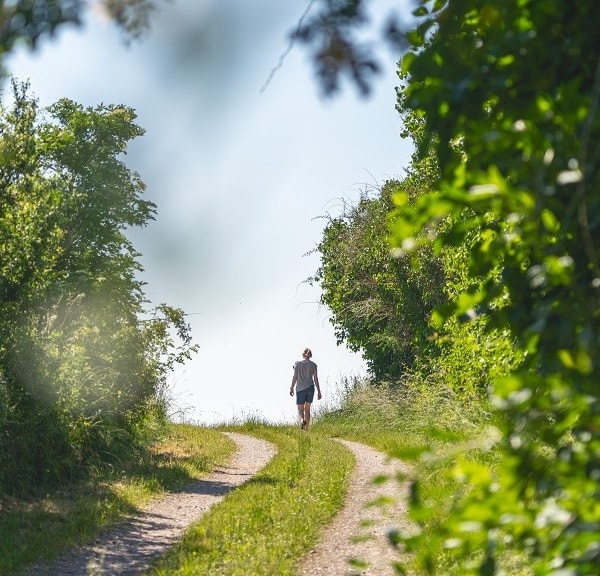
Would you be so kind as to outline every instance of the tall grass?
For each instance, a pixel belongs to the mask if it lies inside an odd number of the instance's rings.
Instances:
[[[490,424],[490,414],[484,399],[462,398],[449,388],[442,385],[429,386],[416,376],[407,375],[401,382],[374,384],[364,379],[355,378],[343,381],[334,402],[324,408],[318,409],[315,414],[314,429],[320,433],[332,436],[341,436],[363,442],[378,448],[389,454],[410,459],[428,449],[435,450],[448,448],[446,444],[480,436]]]

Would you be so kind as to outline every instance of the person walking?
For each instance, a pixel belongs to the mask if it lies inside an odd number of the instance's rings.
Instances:
[[[309,348],[305,348],[302,354],[302,360],[295,362],[293,375],[290,390],[290,396],[294,396],[294,387],[296,387],[296,402],[302,430],[307,430],[309,426],[311,418],[311,405],[313,401],[316,387],[318,401],[322,398],[318,377],[317,364],[311,360],[312,352]]]

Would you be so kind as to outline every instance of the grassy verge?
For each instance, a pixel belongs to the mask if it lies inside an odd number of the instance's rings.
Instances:
[[[214,430],[183,425],[169,426],[168,433],[147,452],[140,452],[134,460],[123,462],[119,468],[101,469],[85,483],[58,490],[30,500],[2,499],[0,514],[0,574],[5,574],[33,561],[49,561],[67,547],[83,542],[123,516],[147,502],[149,498],[166,490],[177,490],[226,460],[234,449],[234,444],[226,437]]]
[[[230,576],[271,576],[275,574],[282,576],[295,574],[298,560],[316,543],[321,528],[342,504],[353,463],[353,455],[340,444],[322,435],[302,432],[294,427],[273,427],[265,425],[248,424],[234,429],[267,439],[278,447],[278,454],[262,471],[216,506],[196,525],[189,530],[181,543],[158,564],[151,573],[162,576],[172,575],[223,574]]]
[[[421,506],[417,512],[423,528],[424,542],[432,544],[439,538],[439,528],[449,514],[452,507],[463,497],[465,486],[457,483],[452,473],[458,460],[480,462],[492,470],[497,464],[494,449],[489,450],[483,440],[490,435],[489,416],[482,401],[467,403],[455,397],[446,389],[405,389],[399,387],[357,385],[346,392],[337,409],[325,411],[317,419],[313,428],[314,433],[343,437],[367,444],[409,463],[412,469],[411,479],[418,481]],[[463,572],[453,562],[451,555],[443,552],[435,558],[437,574],[460,576]],[[405,567],[408,574],[429,574],[424,564],[430,561],[425,550],[410,557]],[[431,512],[424,518],[424,509]]]

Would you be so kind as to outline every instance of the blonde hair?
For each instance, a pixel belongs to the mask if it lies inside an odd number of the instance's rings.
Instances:
[[[304,349],[302,356],[306,358],[310,358],[312,357],[312,353],[311,349],[307,347],[307,348]]]

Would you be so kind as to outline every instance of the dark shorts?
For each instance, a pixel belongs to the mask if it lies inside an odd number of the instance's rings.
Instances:
[[[312,403],[314,398],[315,386],[310,386],[310,387],[301,391],[296,391],[296,403],[299,405],[307,403]]]

